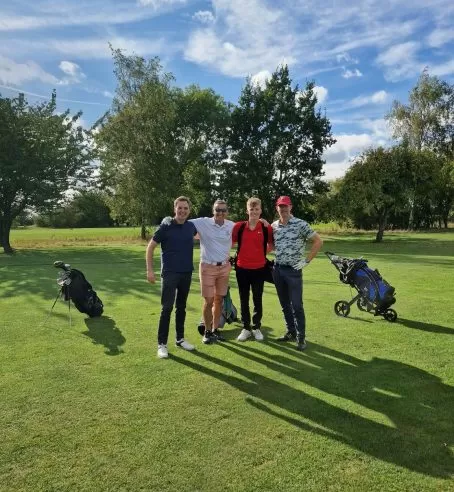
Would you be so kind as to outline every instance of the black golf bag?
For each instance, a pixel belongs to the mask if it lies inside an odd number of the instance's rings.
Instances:
[[[338,256],[329,252],[325,252],[329,259],[339,272],[339,277],[342,283],[352,286],[358,293],[350,302],[346,301],[337,301],[334,308],[337,315],[345,317],[349,314],[351,305],[356,302],[358,308],[362,311],[373,312],[374,315],[382,315],[387,321],[394,322],[397,318],[397,312],[389,307],[396,302],[395,295],[395,288],[383,279],[377,269],[374,270],[369,267],[367,259],[359,258],[353,259]]]
[[[60,261],[55,261],[54,266],[62,269],[57,280],[58,284],[61,288],[60,292],[65,301],[72,301],[76,308],[81,312],[86,314],[90,317],[98,317],[102,315],[103,311],[103,304],[101,300],[93,289],[91,284],[86,279],[83,273],[79,270],[70,267],[71,266]]]

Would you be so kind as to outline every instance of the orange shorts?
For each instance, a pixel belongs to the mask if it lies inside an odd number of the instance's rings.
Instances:
[[[228,261],[225,265],[220,266],[212,265],[204,263],[200,263],[199,268],[199,273],[201,289],[201,295],[207,298],[211,298],[216,295],[225,296],[227,293],[229,281],[229,275],[232,267]]]

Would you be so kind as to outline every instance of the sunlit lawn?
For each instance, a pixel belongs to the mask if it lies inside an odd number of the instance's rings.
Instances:
[[[454,310],[454,232],[422,234],[389,233],[382,244],[372,243],[373,234],[325,234],[324,250],[348,256],[364,256],[396,288],[398,321],[393,324],[353,308],[348,318],[335,317],[333,306],[337,300],[351,298],[350,288],[340,283],[336,271],[323,254],[304,271],[308,350],[302,354],[291,345],[279,345],[274,339],[285,331],[273,285],[266,284],[264,326],[265,342],[236,342],[240,325],[229,325],[225,332],[228,342],[204,347],[195,328],[200,318],[201,301],[196,271],[189,300],[186,338],[197,345],[197,351],[189,354],[173,346],[173,324],[169,347],[171,358],[162,361],[156,358],[156,337],[159,312],[159,286],[145,282],[144,256],[145,244],[140,242],[138,229],[47,231],[37,230],[27,237],[28,231],[13,231],[12,242],[19,252],[11,258],[0,253],[1,413],[0,490],[9,491],[303,491],[454,491]],[[58,292],[52,262],[60,258],[84,272],[105,303],[104,317],[91,320],[59,300],[50,317],[46,316]],[[233,273],[231,280],[234,303],[240,304]]]

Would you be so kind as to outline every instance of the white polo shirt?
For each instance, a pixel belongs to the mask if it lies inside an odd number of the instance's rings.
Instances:
[[[201,263],[208,263],[213,264],[219,262],[224,262],[228,261],[232,242],[232,231],[234,226],[234,222],[226,219],[222,225],[216,224],[216,223],[213,217],[202,217],[204,218],[189,219],[195,226],[199,235],[201,252],[200,259]]]

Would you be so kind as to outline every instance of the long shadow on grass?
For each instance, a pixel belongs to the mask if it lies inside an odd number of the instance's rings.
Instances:
[[[82,334],[92,339],[93,344],[100,344],[104,346],[106,355],[118,355],[124,352],[122,346],[126,340],[121,331],[116,325],[114,320],[107,316],[103,316],[96,318],[87,318],[84,320],[88,330]]]
[[[257,363],[257,371],[252,371],[205,353],[197,352],[200,363],[174,356],[173,360],[226,383],[248,395],[246,401],[259,409],[300,428],[346,444],[374,457],[430,476],[449,478],[454,472],[454,457],[449,447],[453,442],[452,406],[454,399],[454,388],[442,383],[439,378],[417,368],[392,360],[375,358],[369,361],[364,361],[313,343],[307,353],[301,354],[290,348],[277,346],[278,354],[270,353],[247,344],[242,345],[227,343],[223,347],[237,356],[245,357]],[[373,420],[364,416],[366,412],[362,409],[360,414],[338,407],[298,389],[263,375],[262,366],[331,395],[331,399],[342,407],[346,406],[345,399],[372,411]]]
[[[1,286],[0,297],[7,298],[20,295],[25,296],[30,294],[42,296],[52,302],[58,290],[56,282],[58,271],[53,266],[54,261],[61,260],[82,271],[104,303],[107,312],[113,300],[127,294],[148,302],[151,298],[160,299],[160,282],[153,284],[147,283],[144,256],[145,252],[119,248],[85,247],[83,248],[65,248],[54,250],[24,251],[13,258],[5,258],[5,262],[0,264],[0,278]],[[192,292],[197,292],[197,273],[193,273],[193,281]],[[160,260],[155,258],[155,272],[160,270]]]
[[[418,330],[435,333],[443,334],[447,334],[454,335],[454,328],[451,328],[439,325],[431,324],[402,318],[398,318],[397,322],[406,327]]]

